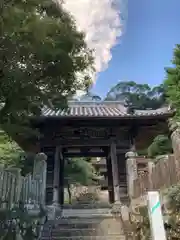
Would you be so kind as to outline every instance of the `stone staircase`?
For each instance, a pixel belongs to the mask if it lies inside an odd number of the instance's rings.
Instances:
[[[60,212],[56,214],[56,220],[49,220],[44,224],[43,229],[40,240],[89,240],[122,240],[126,239],[123,233],[122,225],[120,215],[115,216],[111,213],[112,207],[108,204],[102,208],[102,204],[96,204],[83,206],[81,203],[79,206],[64,206],[63,216],[59,217],[60,216]],[[52,200],[53,190],[52,188],[53,184],[54,153],[54,150],[46,147],[45,151],[48,156],[49,161],[47,161],[47,177],[46,200],[46,205],[51,204]],[[126,172],[125,174],[124,165],[119,169],[123,169],[119,174],[121,177],[120,182],[121,202],[126,204],[128,200],[127,191]]]
[[[41,240],[81,240],[124,240],[126,239],[123,231],[121,223],[120,216],[114,216],[111,212],[111,208],[106,208],[102,209],[65,209],[63,212],[63,217],[60,218],[56,217],[56,220],[50,220],[45,223],[41,236]]]

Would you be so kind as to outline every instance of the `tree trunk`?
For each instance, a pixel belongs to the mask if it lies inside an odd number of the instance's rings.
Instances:
[[[72,202],[72,197],[70,188],[70,184],[68,182],[67,187],[69,199],[69,204],[73,203]]]

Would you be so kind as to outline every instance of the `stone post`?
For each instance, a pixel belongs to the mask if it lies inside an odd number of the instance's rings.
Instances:
[[[147,190],[152,191],[153,191],[153,185],[152,176],[152,172],[154,167],[154,163],[149,161],[148,164],[148,175],[149,185],[149,189]]]
[[[34,162],[33,175],[33,179],[36,180],[40,181],[40,203],[43,205],[45,205],[45,199],[46,187],[46,183],[47,167],[47,158],[46,154],[42,153],[37,153],[39,154],[36,154]]]
[[[110,152],[112,165],[113,183],[114,191],[114,200],[115,202],[119,202],[120,200],[119,184],[118,168],[117,158],[116,149],[116,145],[114,141],[111,144],[110,148]]]
[[[180,123],[177,122],[177,123],[172,120],[169,120],[169,126],[171,133],[172,146],[174,154],[175,161],[176,165],[176,174],[178,178],[179,181],[180,179]]]
[[[130,198],[132,198],[134,195],[134,179],[135,181],[138,177],[137,166],[136,159],[137,153],[133,151],[130,151],[126,153],[126,157],[127,159],[126,163],[127,173],[127,177],[128,193]]]

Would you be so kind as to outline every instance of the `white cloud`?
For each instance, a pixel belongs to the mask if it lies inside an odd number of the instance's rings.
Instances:
[[[86,41],[89,47],[95,50],[95,61],[96,73],[100,72],[104,70],[108,67],[108,64],[112,57],[111,52],[112,47],[117,44],[117,38],[121,36],[122,34],[124,22],[121,18],[121,13],[126,15],[126,4],[127,0],[68,0],[64,0],[64,8],[70,12],[74,17],[77,23],[78,28],[86,33]]]

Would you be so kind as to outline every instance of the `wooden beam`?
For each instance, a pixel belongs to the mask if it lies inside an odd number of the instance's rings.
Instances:
[[[74,153],[70,152],[72,153],[64,153],[64,156],[68,158],[69,156],[69,158],[74,157],[104,157],[107,155],[103,152],[83,152],[85,153],[81,152],[77,153],[78,152]]]
[[[110,143],[110,139],[58,139],[54,140],[49,138],[49,139],[46,138],[41,140],[41,144],[46,147],[47,146],[55,146],[59,145],[65,147],[79,147],[86,146],[97,147],[101,147],[110,146],[111,142]],[[116,144],[118,147],[119,148],[125,148],[125,149],[129,147],[129,141],[116,140]]]

